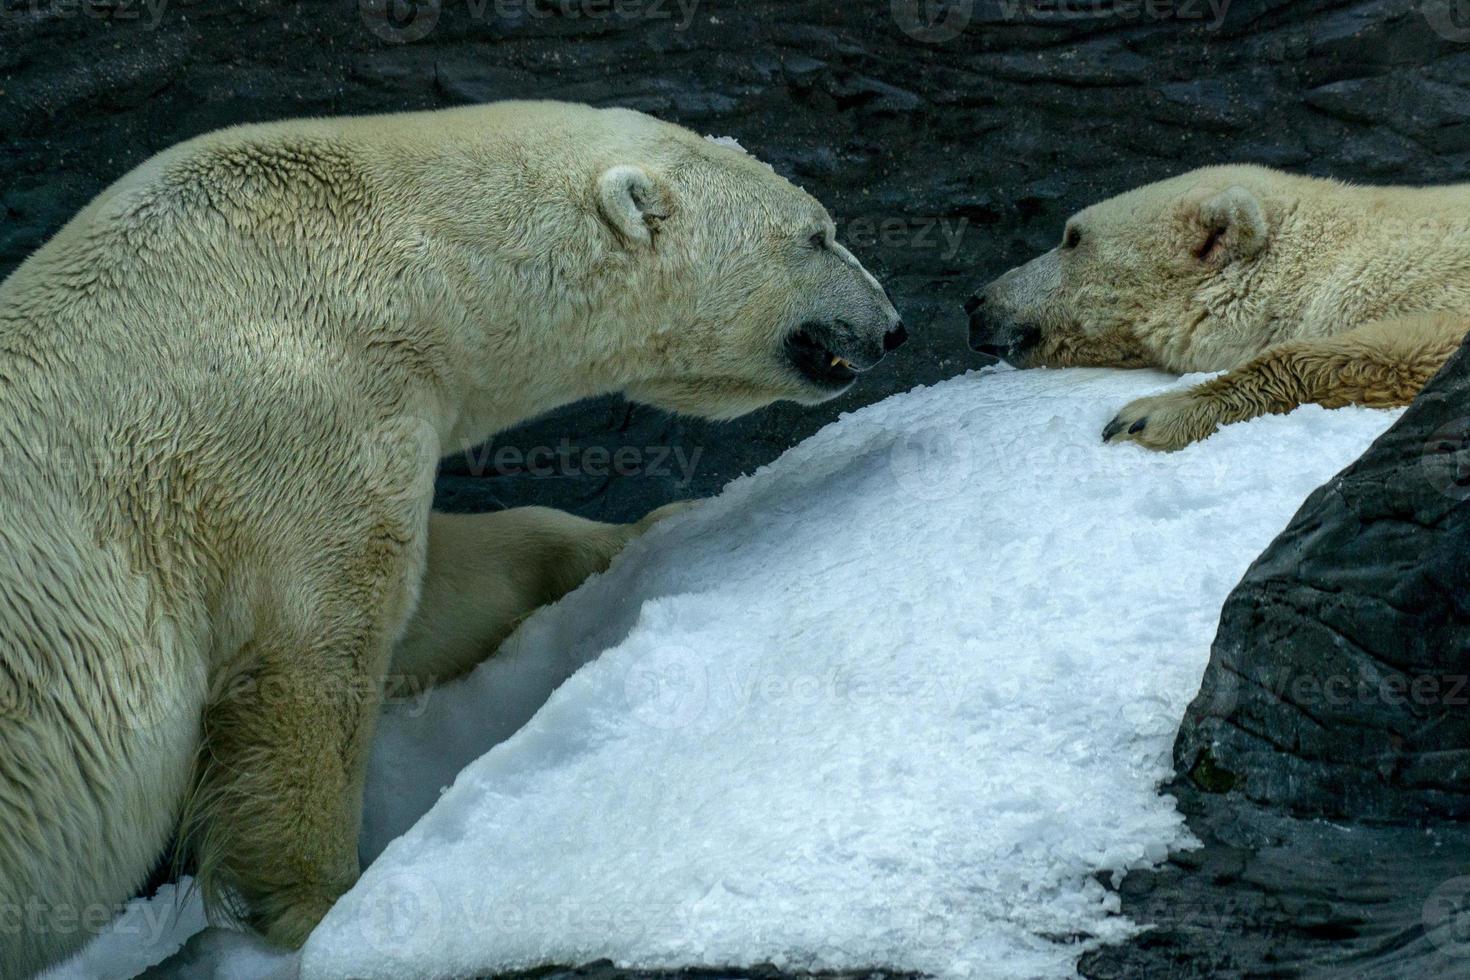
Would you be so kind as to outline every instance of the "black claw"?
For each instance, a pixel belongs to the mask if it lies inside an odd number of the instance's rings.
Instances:
[[[1148,417],[1143,417],[1132,424],[1128,430],[1130,434],[1136,434],[1144,430],[1148,422]]]
[[[1108,441],[1120,431],[1122,430],[1123,424],[1120,419],[1115,418],[1105,427],[1102,433],[1102,438],[1104,442]]]

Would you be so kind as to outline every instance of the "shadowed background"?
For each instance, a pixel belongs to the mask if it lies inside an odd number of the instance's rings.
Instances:
[[[785,404],[733,423],[705,424],[606,398],[566,410],[444,464],[438,506],[471,511],[538,501],[602,519],[630,519],[669,499],[712,494],[847,409],[987,363],[966,349],[961,305],[972,287],[1055,243],[1067,214],[1099,198],[1199,164],[1248,161],[1364,180],[1435,182],[1463,173],[1470,135],[1470,46],[1437,33],[1412,2],[1323,3],[1204,0],[929,3],[925,0],[724,0],[487,0],[443,5],[242,0],[108,0],[108,4],[0,0],[0,154],[0,274],[7,273],[105,185],[150,155],[182,139],[225,125],[298,116],[423,109],[509,98],[552,98],[633,107],[711,134],[732,136],[827,204],[851,248],[888,284],[916,339],[841,399],[814,412]],[[607,462],[589,446],[626,451]],[[661,458],[660,446],[681,446],[682,456]]]

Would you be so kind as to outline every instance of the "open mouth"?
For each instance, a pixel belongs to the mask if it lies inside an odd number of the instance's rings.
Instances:
[[[800,373],[814,384],[828,388],[841,388],[853,383],[859,372],[850,361],[829,349],[804,328],[787,337],[785,346],[788,357]]]
[[[1017,367],[1023,366],[1041,338],[1040,329],[1033,327],[1024,327],[1017,331],[1007,339],[1005,343],[971,343],[971,349],[977,352],[1006,362]]]

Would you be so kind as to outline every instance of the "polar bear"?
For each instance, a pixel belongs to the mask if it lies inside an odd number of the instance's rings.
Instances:
[[[637,113],[552,103],[505,103],[440,112],[246,126],[207,135],[164,151],[109,187],[0,286],[0,959],[6,976],[25,976],[76,949],[138,887],[175,834],[214,914],[240,919],[281,945],[297,945],[358,874],[357,837],[365,757],[386,676],[441,678],[465,671],[530,610],[572,588],[648,524],[614,527],[537,509],[469,518],[430,514],[436,459],[564,402],[612,391],[671,410],[727,419],[781,398],[814,405],[843,391],[906,336],[882,287],[834,237],[833,221],[819,203],[747,154]]]
[[[1140,399],[1123,408],[1102,432],[1106,442],[1132,441],[1155,450],[1175,450],[1208,436],[1222,425],[1315,402],[1330,408],[1351,404],[1385,407],[1406,405],[1458,347],[1470,326],[1470,185],[1429,188],[1359,187],[1249,165],[1205,168],[1129,192],[1083,210],[1068,220],[1059,246],[990,283],[968,301],[971,347],[1019,366],[1155,367],[1175,372],[1229,372],[1197,386]]]

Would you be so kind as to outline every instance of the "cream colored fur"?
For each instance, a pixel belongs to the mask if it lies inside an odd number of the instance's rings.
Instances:
[[[1142,399],[1125,407],[1105,430],[1105,438],[1169,450],[1203,438],[1223,424],[1314,402],[1333,407],[1354,403],[1378,406],[1406,405],[1457,347],[1470,327],[1470,185],[1427,188],[1358,187],[1246,165],[1203,169],[1147,186],[1085,209],[1069,220],[1062,245],[988,285],[972,326],[972,341],[999,347],[1018,366],[1149,366],[1177,372],[1230,371],[1228,375],[1194,388]]]
[[[833,224],[819,204],[753,159],[637,113],[546,103],[513,103],[433,113],[250,126],[213,133],[161,153],[110,187],[0,286],[0,957],[5,976],[24,976],[72,952],[134,892],[177,832],[214,915],[235,914],[277,943],[298,944],[359,871],[355,852],[364,759],[396,641],[400,670],[422,679],[459,674],[492,649],[526,613],[600,569],[639,527],[611,527],[534,509],[478,518],[429,516],[436,458],[581,396],[620,391],[678,410],[727,418],[782,397],[813,403],[835,394],[795,371],[784,341],[805,321],[845,323],[855,348],[879,351],[897,317],[876,283],[841,247],[811,247]]]
[[[434,514],[430,516],[427,565],[419,604],[393,654],[392,678],[413,691],[460,676],[480,662],[504,640],[530,611],[555,601],[577,587],[588,575],[605,570],[624,546],[654,524],[688,507],[686,502],[661,507],[635,524],[603,524],[547,508],[526,507],[488,515]],[[506,561],[505,555],[528,556],[528,561]]]

